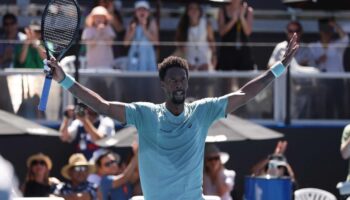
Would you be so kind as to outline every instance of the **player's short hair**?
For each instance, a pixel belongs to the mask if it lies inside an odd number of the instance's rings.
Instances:
[[[181,68],[185,70],[187,78],[189,77],[188,75],[189,67],[188,63],[185,59],[178,57],[174,56],[170,56],[166,58],[159,64],[158,65],[159,77],[161,81],[164,81],[165,76],[168,69],[175,67]]]

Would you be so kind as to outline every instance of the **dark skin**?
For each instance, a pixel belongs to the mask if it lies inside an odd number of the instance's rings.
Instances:
[[[69,92],[99,113],[115,119],[123,123],[126,123],[125,107],[126,103],[115,101],[108,101],[104,99],[96,93],[76,82],[69,88]],[[179,115],[184,109],[184,102],[180,103],[174,103],[170,98],[175,97],[178,101],[182,96],[186,97],[186,92],[188,88],[188,77],[185,76],[185,70],[178,67],[169,68],[166,74],[165,79],[161,82],[161,86],[166,95],[166,101],[165,103],[168,110],[175,115]],[[228,101],[226,109],[226,114],[230,113],[246,103],[271,83],[276,78],[270,70],[264,71],[264,73],[250,81],[237,91],[224,95],[227,96]],[[283,59],[281,62],[286,66],[288,66],[295,53],[299,46],[297,40],[297,36],[295,33],[290,41]],[[66,75],[62,68],[61,68],[53,57],[49,62],[50,66],[53,70],[53,79],[58,82],[60,82],[64,79]]]

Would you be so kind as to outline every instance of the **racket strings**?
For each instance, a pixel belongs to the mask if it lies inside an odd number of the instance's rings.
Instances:
[[[79,25],[78,12],[79,12],[77,7],[73,0],[54,0],[48,7],[46,15],[43,22],[43,40],[46,42],[48,49],[54,53],[58,53],[68,47],[74,38],[77,29]]]

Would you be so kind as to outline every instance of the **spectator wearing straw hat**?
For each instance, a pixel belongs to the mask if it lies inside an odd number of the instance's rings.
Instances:
[[[42,153],[38,153],[30,156],[27,160],[27,168],[28,168],[25,182],[22,187],[23,197],[48,197],[53,191],[55,187],[59,182],[57,179],[52,177],[50,179],[49,175],[52,168],[52,162],[49,156]]]
[[[56,195],[62,197],[66,199],[76,199],[93,200],[100,199],[100,194],[99,194],[96,186],[88,182],[87,178],[89,174],[94,172],[94,166],[89,163],[86,159],[83,154],[79,153],[75,153],[70,156],[68,164],[64,166],[61,170],[61,175],[69,181],[62,183],[58,185],[54,193]]]
[[[234,187],[234,182],[236,174],[235,171],[226,169],[224,165],[229,159],[229,154],[225,152],[221,152],[219,148],[214,144],[206,144],[205,149],[205,163],[203,181],[203,193],[206,195],[212,195],[219,196],[223,200],[232,200],[230,193]]]
[[[87,61],[87,68],[92,68],[96,69],[101,68],[112,68],[114,58],[113,53],[112,47],[112,43],[116,35],[110,23],[112,16],[108,12],[106,8],[102,6],[98,6],[93,9],[87,17],[86,22],[86,26],[83,31],[82,36],[82,40],[87,43],[86,57]]]

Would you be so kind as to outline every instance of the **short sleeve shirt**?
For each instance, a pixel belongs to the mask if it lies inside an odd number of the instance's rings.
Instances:
[[[177,116],[168,111],[164,104],[156,104],[140,102],[126,105],[126,118],[127,124],[135,125],[139,134],[139,161],[141,182],[145,199],[156,200],[164,200],[170,197],[174,200],[195,200],[202,199],[203,156],[206,136],[209,128],[214,121],[225,116],[227,101],[227,96],[217,98],[208,98],[196,101],[189,104],[185,104],[183,112]]]

